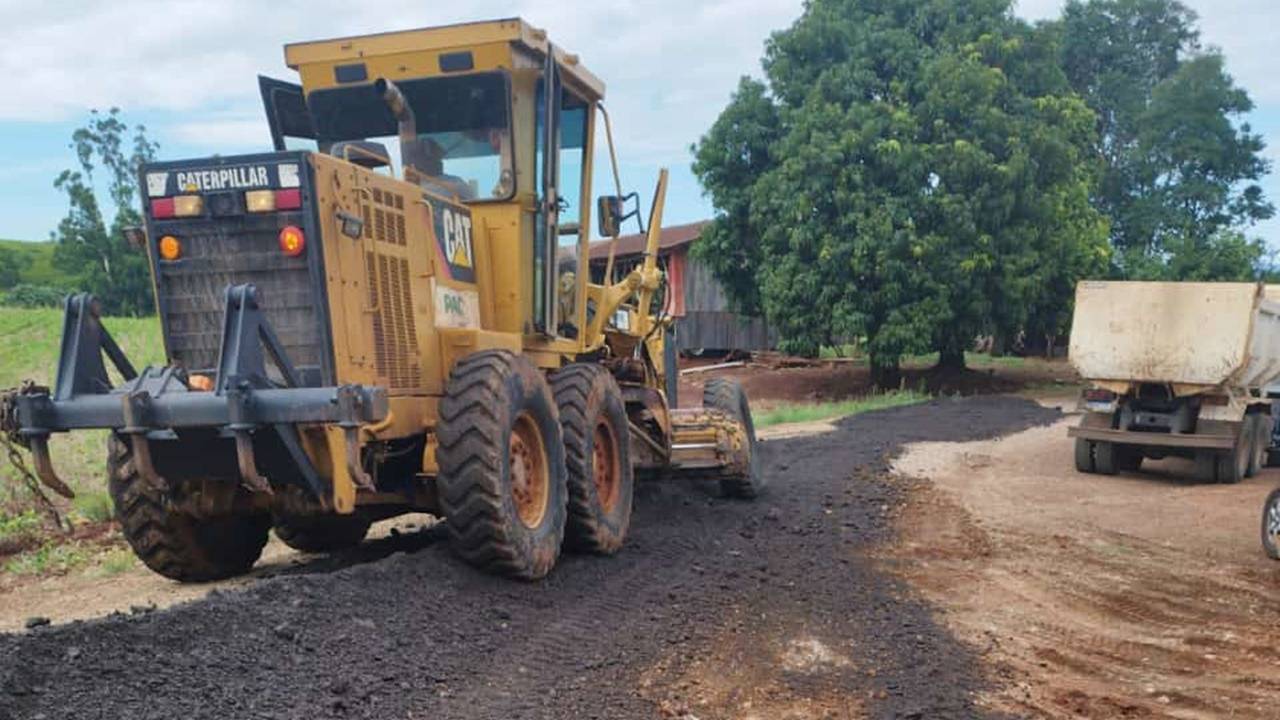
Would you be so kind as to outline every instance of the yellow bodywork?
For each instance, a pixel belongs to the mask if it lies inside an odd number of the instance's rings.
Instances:
[[[383,424],[362,430],[363,442],[420,436],[436,426],[438,402],[452,366],[463,357],[488,348],[522,352],[544,369],[556,369],[586,354],[625,356],[642,340],[661,378],[664,336],[649,310],[663,278],[655,262],[667,183],[667,171],[661,171],[649,222],[647,262],[611,287],[591,284],[587,258],[594,203],[591,184],[597,118],[603,117],[604,84],[581,65],[576,56],[554,49],[563,88],[587,108],[579,194],[568,200],[579,208],[576,244],[577,271],[559,279],[572,287],[571,300],[558,306],[571,318],[557,318],[579,329],[575,337],[534,331],[534,237],[538,220],[537,154],[535,150],[536,94],[550,44],[545,33],[515,19],[292,44],[285,48],[286,63],[298,72],[305,95],[341,86],[340,68],[358,65],[369,83],[377,77],[395,82],[444,75],[442,57],[467,52],[471,67],[462,74],[503,72],[510,86],[511,157],[514,167],[514,189],[509,199],[467,201],[428,192],[417,183],[362,167],[339,157],[311,153],[332,328],[333,351],[338,382],[382,386],[389,390],[391,415]],[[334,479],[334,509],[350,513],[360,499],[343,463],[327,456],[340,457],[341,433],[331,429],[307,434],[307,448],[320,470]],[[471,256],[453,258],[471,263],[475,281],[455,280],[440,249],[433,213],[464,211],[470,214]],[[343,235],[342,217],[363,219],[360,238]],[[608,324],[624,303],[633,318],[624,331]],[[429,435],[421,473],[435,473],[434,446]],[[558,235],[571,237],[575,229],[566,226]]]

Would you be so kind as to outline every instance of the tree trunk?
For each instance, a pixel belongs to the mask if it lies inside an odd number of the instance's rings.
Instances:
[[[873,355],[870,359],[871,377],[874,387],[882,391],[889,391],[899,389],[902,381],[902,377],[898,360],[887,361]]]
[[[965,369],[965,352],[963,348],[949,345],[940,349],[938,365],[939,368],[954,369]]]

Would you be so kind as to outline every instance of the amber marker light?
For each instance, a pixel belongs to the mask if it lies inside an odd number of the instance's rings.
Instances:
[[[182,254],[181,242],[175,237],[171,235],[166,235],[159,240],[158,249],[161,259],[168,261],[174,261],[180,259]]]
[[[211,392],[214,388],[214,381],[209,375],[195,374],[188,377],[188,385],[191,390],[201,392]]]
[[[288,226],[280,231],[279,238],[279,245],[281,250],[286,256],[293,257],[298,257],[305,251],[305,238],[302,230],[295,226]]]

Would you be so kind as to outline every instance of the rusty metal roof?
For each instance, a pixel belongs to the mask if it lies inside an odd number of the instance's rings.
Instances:
[[[694,223],[664,227],[661,232],[659,244],[659,255],[663,254],[696,241],[709,221],[702,221]],[[638,234],[620,236],[617,241],[616,258],[620,259],[642,254],[646,246],[646,236]],[[589,251],[590,261],[605,261],[608,257],[610,240],[599,240],[591,243]]]

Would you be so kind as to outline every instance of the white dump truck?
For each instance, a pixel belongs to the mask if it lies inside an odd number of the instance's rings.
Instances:
[[[1246,283],[1086,282],[1078,285],[1070,346],[1070,360],[1087,384],[1081,402],[1085,413],[1080,425],[1069,430],[1075,441],[1075,464],[1080,472],[1108,474],[1139,469],[1144,459],[1180,456],[1195,459],[1197,476],[1207,482],[1235,483],[1257,472],[1276,453],[1273,400],[1280,392],[1280,287]]]

